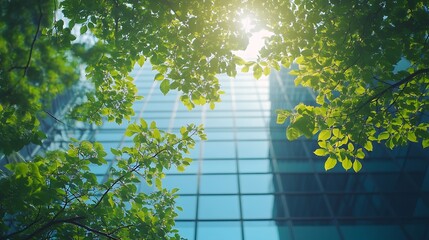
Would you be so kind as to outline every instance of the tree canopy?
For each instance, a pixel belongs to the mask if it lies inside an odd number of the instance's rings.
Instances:
[[[373,151],[373,142],[383,142],[391,149],[412,142],[420,142],[424,148],[429,147],[429,137],[427,112],[429,108],[429,77],[429,27],[427,23],[429,19],[428,1],[403,1],[297,1],[280,3],[275,14],[262,14],[270,17],[266,23],[274,34],[261,53],[262,58],[280,60],[287,68],[293,61],[299,65],[299,69],[292,72],[296,75],[295,84],[312,88],[317,96],[315,106],[298,105],[292,110],[279,111],[278,122],[282,123],[289,117],[290,123],[287,129],[287,138],[292,140],[302,136],[311,137],[318,134],[318,141],[320,148],[315,151],[315,155],[326,156],[325,169],[332,169],[339,161],[346,170],[352,168],[358,172],[361,168],[360,160],[365,157],[365,152]]]
[[[391,149],[412,142],[420,142],[424,148],[429,146],[428,120],[426,113],[429,106],[428,91],[428,67],[429,10],[427,1],[376,1],[306,0],[284,1],[237,0],[143,1],[130,0],[86,1],[69,0],[59,1],[0,1],[0,152],[7,155],[30,143],[40,144],[45,136],[38,128],[39,118],[47,115],[51,99],[80,80],[79,66],[84,66],[85,81],[91,86],[84,101],[72,109],[68,117],[100,125],[106,120],[120,123],[131,120],[133,102],[140,98],[130,73],[133,68],[148,61],[158,73],[153,80],[160,81],[160,89],[165,95],[171,90],[180,90],[182,103],[190,109],[198,105],[209,104],[212,110],[221,99],[222,92],[217,78],[218,74],[236,75],[239,68],[243,71],[252,71],[255,78],[270,74],[271,69],[289,68],[293,62],[297,64],[295,84],[312,88],[317,96],[314,105],[299,104],[293,109],[279,110],[277,122],[281,124],[288,122],[286,136],[289,140],[317,136],[320,148],[315,151],[315,155],[326,156],[325,169],[332,169],[339,161],[344,169],[360,170],[366,153],[373,150],[373,142],[383,142]],[[180,237],[173,231],[174,195],[161,187],[162,171],[176,165],[181,171],[191,160],[183,156],[193,145],[192,135],[205,138],[201,127],[191,126],[181,128],[181,137],[160,131],[157,126],[143,121],[129,125],[125,134],[133,139],[136,146],[110,150],[118,159],[107,181],[98,181],[90,171],[89,164],[105,164],[105,152],[101,144],[84,141],[71,143],[69,149],[54,151],[31,161],[6,165],[9,171],[0,181],[1,186],[11,194],[1,195],[1,218],[11,220],[1,225],[2,236],[19,239],[63,234],[92,237],[163,239]],[[242,18],[253,18],[256,28],[271,32],[257,60],[248,62],[235,55],[233,51],[246,49],[249,34],[241,24]],[[150,184],[154,181],[159,191],[152,194],[136,193],[134,184],[142,179]]]

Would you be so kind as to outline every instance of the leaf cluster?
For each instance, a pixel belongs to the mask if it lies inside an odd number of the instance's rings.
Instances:
[[[429,71],[428,27],[425,23],[429,18],[426,1],[421,1],[368,1],[362,2],[310,1],[303,0],[291,2],[284,2],[275,9],[266,9],[270,17],[266,19],[273,33],[261,53],[262,58],[276,59],[286,67],[290,67],[293,62],[299,66],[290,73],[296,75],[295,84],[313,89],[316,96],[315,106],[298,105],[288,111],[280,111],[277,122],[282,123],[290,116],[290,123],[287,130],[287,139],[295,139],[302,135],[309,137],[319,134],[318,138],[320,149],[316,150],[316,155],[327,157],[325,168],[330,169],[339,161],[347,171],[353,166],[354,170],[359,171],[361,165],[357,163],[371,150],[374,143],[383,142],[390,149],[413,142],[420,142],[424,148],[429,146],[428,122],[426,116],[429,109],[428,75]]]
[[[79,237],[86,239],[91,239],[103,237],[109,239],[181,239],[173,228],[176,214],[175,200],[178,189],[168,191],[163,188],[160,180],[164,177],[163,171],[175,165],[181,171],[192,159],[183,157],[195,144],[193,137],[198,136],[205,138],[202,128],[191,125],[182,128],[180,137],[159,130],[153,122],[149,127],[143,119],[139,124],[130,124],[125,135],[132,137],[135,145],[111,150],[117,160],[108,167],[109,178],[105,181],[90,170],[94,165],[107,166],[107,154],[100,143],[86,141],[71,143],[67,152],[59,151],[50,152],[44,157],[37,157],[31,162],[21,162],[5,165],[10,172],[7,177],[0,179],[0,185],[3,190],[0,200],[2,223],[0,227],[1,238],[16,239],[50,238],[54,236],[58,238]],[[152,192],[141,192],[138,188],[145,182],[151,185],[155,181],[156,190]]]

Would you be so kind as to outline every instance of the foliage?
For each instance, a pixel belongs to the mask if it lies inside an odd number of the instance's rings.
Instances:
[[[332,169],[339,161],[346,170],[353,168],[357,173],[361,168],[361,161],[367,153],[373,150],[373,143],[382,142],[391,149],[412,142],[420,142],[424,148],[429,146],[428,119],[426,115],[429,108],[429,25],[428,1],[332,1],[322,0],[314,1],[283,1],[274,8],[261,8],[260,17],[273,33],[261,53],[261,60],[277,60],[288,68],[294,61],[300,67],[292,72],[296,75],[295,84],[312,88],[317,95],[314,107],[300,104],[293,109],[278,111],[278,123],[282,125],[288,118],[287,139],[293,140],[303,136],[310,137],[317,135],[320,148],[314,152],[319,156],[326,156],[325,169]]]
[[[44,137],[44,133],[39,130],[39,122],[37,117],[45,115],[43,110],[47,111],[53,97],[78,80],[76,62],[67,57],[71,52],[59,47],[53,38],[47,37],[46,29],[51,29],[54,10],[54,1],[41,1],[33,6],[27,1],[13,1],[0,0],[0,23],[0,153],[8,154],[17,151],[29,143],[39,143]]]
[[[104,237],[108,239],[181,239],[173,228],[176,215],[174,203],[176,189],[169,191],[162,188],[161,180],[164,176],[163,170],[176,166],[179,170],[190,163],[191,159],[183,157],[196,143],[191,137],[198,136],[205,138],[202,128],[191,125],[181,128],[181,137],[159,130],[154,122],[150,126],[143,119],[139,124],[135,123],[128,125],[126,135],[133,138],[134,146],[111,150],[117,159],[109,169],[110,176],[107,181],[100,181],[97,175],[91,172],[91,165],[106,165],[106,153],[100,143],[91,143],[87,141],[71,143],[67,152],[61,151],[50,152],[44,157],[37,157],[31,162],[22,162],[6,165],[12,174],[6,178],[0,179],[0,186],[2,190],[0,197],[0,213],[4,221],[0,226],[0,235],[6,239],[46,239],[53,236],[60,239],[76,238],[91,239]],[[157,190],[150,193],[138,192],[139,187],[143,178],[150,186],[154,181]]]
[[[223,73],[234,77],[240,64],[243,72],[252,71],[255,79],[297,62],[295,84],[313,88],[317,96],[315,105],[298,104],[295,108],[278,111],[278,123],[289,123],[285,134],[289,140],[317,135],[320,148],[313,153],[326,157],[325,170],[332,169],[339,161],[343,168],[358,171],[362,168],[361,161],[377,142],[384,142],[389,148],[420,141],[424,148],[429,146],[428,122],[425,114],[429,106],[428,91],[428,30],[429,10],[426,1],[376,1],[306,0],[284,1],[237,0],[143,1],[130,0],[90,1],[65,0],[61,1],[38,0],[33,2],[0,0],[0,152],[6,154],[19,150],[28,143],[40,143],[45,135],[38,128],[38,118],[47,113],[52,98],[79,80],[78,65],[85,65],[86,80],[93,89],[86,93],[86,100],[71,111],[70,118],[102,124],[104,117],[119,124],[133,116],[132,103],[140,97],[130,74],[133,68],[148,61],[157,72],[154,81],[160,81],[160,90],[164,94],[176,89],[182,93],[181,100],[188,108],[209,103],[212,109],[222,93],[216,76]],[[193,144],[192,135],[197,134],[204,138],[201,128],[190,126],[181,129],[181,137],[160,131],[154,122],[149,126],[143,121],[129,125],[125,134],[134,140],[135,146],[111,150],[117,159],[106,181],[99,181],[90,170],[90,164],[106,165],[105,153],[100,143],[74,142],[66,152],[59,150],[27,162],[8,165],[11,175],[1,179],[1,186],[8,194],[1,195],[1,217],[6,221],[1,226],[2,236],[12,238],[83,236],[89,239],[96,237],[161,239],[178,237],[172,228],[174,218],[173,193],[162,189],[162,171],[174,165],[181,171],[191,160],[182,156]],[[244,61],[232,52],[246,48],[248,35],[239,23],[246,15],[255,17],[257,28],[264,28],[272,33],[256,61]],[[151,185],[153,180],[158,190],[152,194],[137,193],[136,186],[140,180],[140,174]],[[85,36],[92,41],[80,41]],[[398,62],[407,63],[398,68]]]

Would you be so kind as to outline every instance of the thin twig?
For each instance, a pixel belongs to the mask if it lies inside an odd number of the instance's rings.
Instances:
[[[41,23],[43,16],[43,14],[40,7],[39,5],[39,13],[40,13],[37,26],[37,29],[32,41],[29,54],[26,65],[22,67],[13,67],[8,70],[11,71],[14,69],[24,69],[24,72],[23,77],[25,77],[27,73],[31,61],[32,55],[32,54],[37,37],[39,34]]]
[[[63,125],[67,125],[66,124],[54,116],[52,116],[54,115],[45,110],[42,111],[48,114],[48,115],[57,121],[63,124]]]
[[[85,225],[75,221],[76,220],[68,220],[63,222],[71,224],[78,226],[96,234],[102,236],[106,237],[110,239],[119,240],[119,238],[112,236],[109,234],[98,230]]]
[[[382,96],[388,91],[398,87],[402,85],[403,84],[410,82],[412,80],[417,76],[421,74],[424,74],[429,73],[429,69],[420,69],[413,73],[408,76],[400,81],[396,83],[391,85],[373,96],[372,96],[367,100],[359,105],[358,104],[357,110],[354,111],[354,114],[355,113],[359,111],[366,105],[377,99],[378,99]]]

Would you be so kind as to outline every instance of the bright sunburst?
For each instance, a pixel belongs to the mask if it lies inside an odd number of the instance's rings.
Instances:
[[[255,24],[251,17],[247,16],[246,16],[242,18],[241,22],[242,26],[246,32],[251,34],[251,37],[249,39],[249,43],[245,51],[236,51],[235,54],[241,57],[246,60],[256,60],[258,55],[259,50],[264,46],[264,42],[266,37],[268,37],[272,35],[272,33],[266,30],[263,30],[255,31]]]

